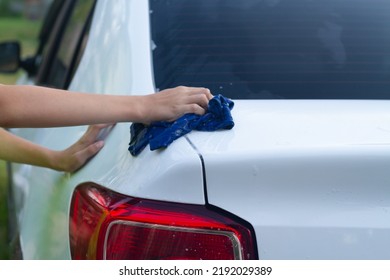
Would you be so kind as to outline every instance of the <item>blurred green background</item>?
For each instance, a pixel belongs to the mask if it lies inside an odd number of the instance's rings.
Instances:
[[[43,15],[43,13],[36,11],[40,5],[45,6],[46,1],[7,0],[0,0],[0,42],[11,41],[20,41],[22,48],[22,56],[26,56],[34,54],[37,46],[37,38]],[[7,84],[14,84],[21,73],[21,72],[14,74],[0,74],[0,83]]]
[[[22,48],[22,56],[24,57],[34,54],[38,43],[37,38],[43,17],[49,5],[52,0],[0,0],[0,42],[11,41],[20,41]],[[8,248],[7,221],[8,214],[7,211],[7,187],[8,181],[5,162],[0,160],[0,259],[9,259],[10,253]],[[20,71],[15,74],[0,74],[0,84],[15,84],[18,78],[23,73]]]

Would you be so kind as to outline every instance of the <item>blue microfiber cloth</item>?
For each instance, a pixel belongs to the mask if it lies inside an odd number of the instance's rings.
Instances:
[[[180,118],[173,122],[167,122],[163,121],[151,123],[149,126],[139,123],[133,123],[130,128],[131,138],[129,146],[130,153],[134,156],[138,155],[149,143],[151,151],[161,148],[165,148],[175,140],[193,130],[204,131],[215,131],[221,129],[230,129],[234,127],[234,122],[230,112],[234,105],[233,101],[221,95],[217,95],[209,101],[207,112],[203,115],[189,114],[184,115]]]

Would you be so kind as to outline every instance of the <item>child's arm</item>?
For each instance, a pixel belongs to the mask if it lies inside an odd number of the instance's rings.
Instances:
[[[0,129],[0,159],[15,162],[39,166],[49,168],[60,171],[73,172],[83,166],[87,160],[97,153],[103,146],[103,141],[96,141],[97,137],[101,129],[108,125],[94,125],[89,127],[85,134],[75,143],[67,149],[60,151],[54,151],[38,145],[16,136],[9,132],[3,129]]]
[[[144,96],[132,96],[88,94],[35,86],[0,85],[0,127],[10,128],[19,127],[48,127],[82,125],[124,122],[134,122],[149,123],[153,121],[168,120],[174,120],[187,113],[204,114],[212,95],[208,89],[202,88],[179,87]]]

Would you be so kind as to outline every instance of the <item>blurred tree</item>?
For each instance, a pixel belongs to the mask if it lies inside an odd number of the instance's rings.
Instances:
[[[20,14],[20,9],[19,11],[15,10],[15,7],[23,1],[13,0],[0,0],[0,17],[8,17],[19,16]]]
[[[22,16],[22,15],[31,20],[38,20],[43,17],[45,12],[52,1],[53,0],[0,0],[0,17],[9,17]]]
[[[32,20],[42,19],[43,15],[44,17],[44,12],[46,11],[52,0],[24,0],[24,16]]]

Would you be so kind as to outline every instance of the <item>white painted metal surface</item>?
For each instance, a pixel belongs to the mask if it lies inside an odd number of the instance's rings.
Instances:
[[[257,237],[260,258],[269,259],[390,259],[390,254],[386,247],[390,242],[390,198],[389,194],[390,178],[390,101],[325,101],[237,101],[233,113],[236,123],[235,128],[231,131],[210,134],[192,133],[190,138],[204,158],[206,170],[208,202],[229,211],[248,221],[254,226]]]
[[[204,204],[203,183],[200,159],[194,150],[184,138],[173,143],[171,148],[164,151],[151,152],[147,149],[138,157],[132,157],[127,150],[130,139],[130,123],[124,123],[116,125],[107,138],[104,149],[82,169],[73,175],[65,174],[42,168],[27,166],[14,166],[15,197],[19,221],[21,243],[24,259],[70,259],[68,228],[69,205],[73,189],[79,184],[86,181],[93,181],[116,191],[132,196],[198,204]],[[110,94],[145,94],[155,92],[152,77],[148,15],[148,1],[108,0],[99,0],[97,6],[87,47],[70,89],[76,91]],[[63,149],[78,139],[87,127],[70,127],[68,128],[32,129],[18,129],[14,132],[35,142],[54,149]]]

